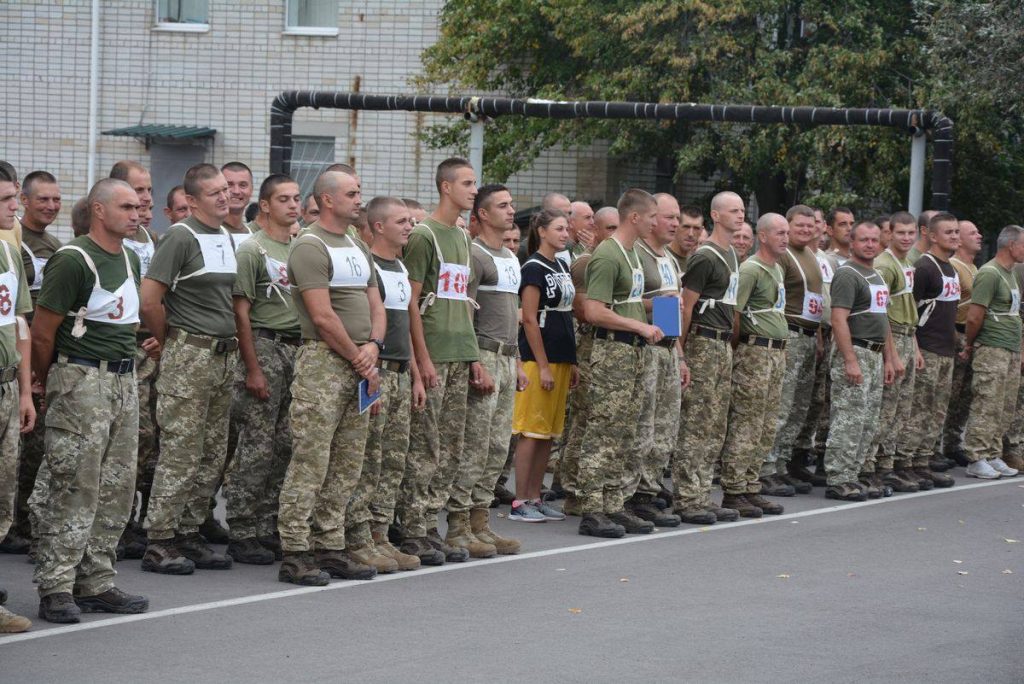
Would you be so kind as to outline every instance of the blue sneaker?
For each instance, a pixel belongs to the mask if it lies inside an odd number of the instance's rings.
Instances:
[[[538,510],[533,502],[527,501],[515,500],[512,505],[509,519],[515,521],[533,523],[541,523],[546,522],[547,518]]]
[[[533,505],[538,512],[543,516],[545,520],[562,521],[566,518],[565,514],[543,501],[534,501]]]

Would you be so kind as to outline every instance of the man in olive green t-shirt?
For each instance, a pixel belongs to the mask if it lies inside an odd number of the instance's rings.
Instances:
[[[594,326],[594,345],[591,354],[591,367],[601,370],[592,374],[589,399],[590,409],[582,440],[576,494],[582,514],[579,534],[600,537],[621,537],[626,533],[650,533],[655,526],[625,509],[623,478],[639,469],[635,438],[644,393],[643,374],[649,352],[646,344],[657,344],[664,336],[662,330],[648,323],[643,301],[644,281],[642,264],[635,250],[636,241],[649,235],[657,219],[657,201],[643,190],[629,189],[618,201],[619,225],[614,236],[604,241],[595,249],[586,269],[586,320]]]
[[[192,215],[169,229],[162,238],[142,285],[142,319],[148,329],[164,345],[158,382],[157,418],[161,431],[161,450],[155,473],[146,525],[149,541],[142,563],[142,570],[164,574],[191,574],[194,569],[230,569],[231,559],[212,550],[198,532],[205,519],[226,458],[228,425],[238,344],[231,295],[236,273],[236,261],[230,237],[221,224],[228,212],[227,183],[218,169],[210,164],[199,164],[188,169],[183,184]]]
[[[46,452],[30,502],[38,538],[34,576],[40,596],[39,617],[54,623],[78,623],[80,612],[140,613],[148,610],[148,599],[127,594],[114,586],[115,547],[127,520],[134,492],[138,434],[138,404],[134,366],[139,306],[139,259],[121,243],[138,225],[139,200],[133,188],[123,181],[104,178],[89,191],[90,231],[56,252],[48,262],[33,321],[32,358],[36,380],[47,387]],[[159,342],[151,338],[144,345],[150,354],[159,354]]]
[[[736,300],[730,399],[726,433],[721,454],[722,467],[720,480],[724,495],[722,507],[735,510],[743,517],[758,518],[765,514],[780,515],[784,507],[761,496],[762,485],[760,475],[763,460],[774,442],[781,399],[786,359],[786,348],[790,334],[785,317],[786,297],[783,271],[777,261],[786,253],[789,237],[789,222],[781,215],[767,212],[757,222],[758,251],[739,267],[739,286]]]
[[[965,436],[965,448],[970,464],[967,469],[967,476],[988,479],[1016,476],[1019,472],[1002,461],[1002,438],[1013,418],[1020,380],[1022,327],[1020,312],[1021,291],[1012,270],[1014,264],[1024,263],[1024,230],[1013,225],[1003,228],[997,239],[997,252],[994,258],[981,267],[976,275],[966,324],[965,345],[961,358],[968,359],[973,355],[972,401]]]
[[[412,415],[408,467],[429,476],[429,486],[403,498],[396,513],[397,522],[404,540],[426,539],[450,561],[461,562],[468,559],[469,553],[464,547],[447,545],[437,532],[437,516],[448,501],[454,481],[461,475],[468,392],[471,386],[479,392],[493,383],[478,362],[479,352],[473,326],[468,290],[472,266],[469,236],[455,225],[461,212],[471,210],[477,190],[475,173],[469,162],[460,158],[451,158],[439,164],[435,178],[440,197],[438,208],[413,230],[403,254],[415,300],[420,308],[411,310],[410,325],[415,357],[427,392],[427,404],[424,410]]]

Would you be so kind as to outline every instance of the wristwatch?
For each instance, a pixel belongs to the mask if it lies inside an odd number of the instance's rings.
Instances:
[[[374,344],[377,346],[379,352],[382,353],[385,349],[384,340],[375,338],[370,340]]]

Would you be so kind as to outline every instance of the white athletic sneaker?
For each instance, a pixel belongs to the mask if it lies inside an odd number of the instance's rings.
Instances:
[[[983,479],[999,479],[1002,474],[993,468],[989,461],[983,460],[979,460],[969,464],[966,470],[966,476]]]
[[[1017,475],[1019,471],[1009,466],[1000,458],[988,459],[988,464],[1003,477],[1013,477]]]

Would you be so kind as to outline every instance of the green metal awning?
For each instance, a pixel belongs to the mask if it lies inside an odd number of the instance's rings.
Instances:
[[[104,131],[103,135],[122,137],[132,137],[143,141],[148,145],[153,142],[181,142],[214,137],[217,130],[209,127],[165,124],[140,124],[138,125]]]

